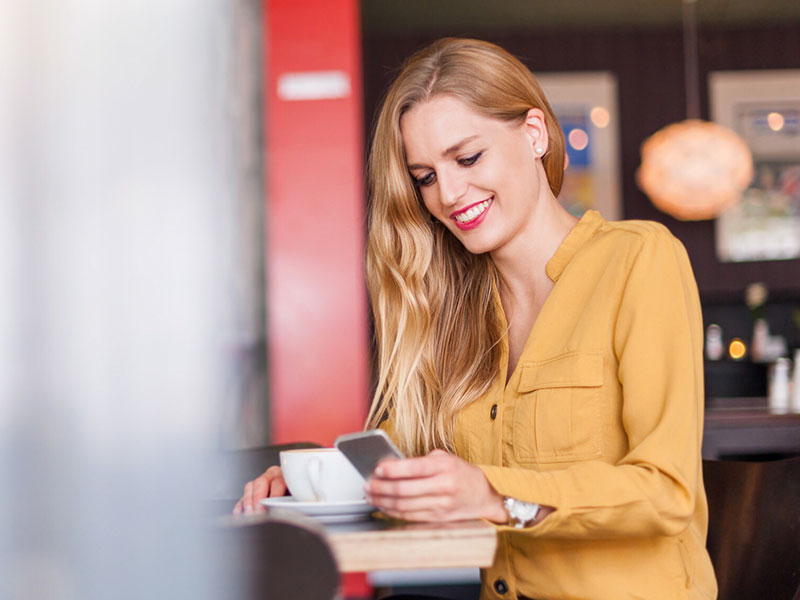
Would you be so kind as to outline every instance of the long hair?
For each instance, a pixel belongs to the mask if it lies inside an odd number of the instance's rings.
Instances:
[[[551,190],[557,197],[563,179],[564,139],[560,126],[533,75],[522,63],[500,47],[480,40],[445,38],[410,57],[388,91],[376,122],[369,160],[370,203],[367,251],[367,280],[374,318],[378,366],[377,383],[366,426],[373,429],[389,414],[397,442],[408,456],[424,454],[436,448],[454,451],[454,424],[458,412],[485,393],[498,375],[501,357],[500,340],[505,333],[494,295],[498,274],[489,254],[473,255],[440,223],[431,218],[408,171],[399,120],[412,106],[441,94],[455,97],[485,116],[507,122],[523,123],[530,108],[543,110],[550,142],[542,160]]]

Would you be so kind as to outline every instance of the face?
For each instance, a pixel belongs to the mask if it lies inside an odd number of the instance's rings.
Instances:
[[[535,148],[546,149],[547,135],[542,113],[536,109],[529,111],[527,120],[520,124],[501,121],[483,116],[461,101],[451,96],[440,95],[414,106],[402,117],[400,125],[409,171],[420,191],[423,202],[432,215],[442,223],[473,253],[494,252],[506,246],[530,226],[543,179],[546,187],[546,178]]]

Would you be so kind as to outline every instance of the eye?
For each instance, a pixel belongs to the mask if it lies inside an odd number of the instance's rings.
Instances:
[[[471,166],[475,164],[482,155],[483,153],[482,151],[473,155],[459,160],[458,162],[463,166]]]
[[[417,186],[425,187],[430,185],[434,183],[435,179],[435,172],[431,172],[420,178],[415,178],[415,182]]]

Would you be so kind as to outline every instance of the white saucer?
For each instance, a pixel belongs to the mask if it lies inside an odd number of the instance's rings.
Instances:
[[[308,502],[298,501],[290,496],[263,498],[260,503],[269,508],[277,508],[297,511],[326,523],[334,523],[349,522],[369,519],[371,513],[377,510],[364,500],[341,502]]]

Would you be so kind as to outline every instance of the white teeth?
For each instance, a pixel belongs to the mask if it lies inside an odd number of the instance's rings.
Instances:
[[[466,223],[472,221],[485,211],[488,206],[489,206],[490,200],[486,200],[477,205],[472,207],[465,212],[459,214],[454,217],[458,222],[462,223]]]

